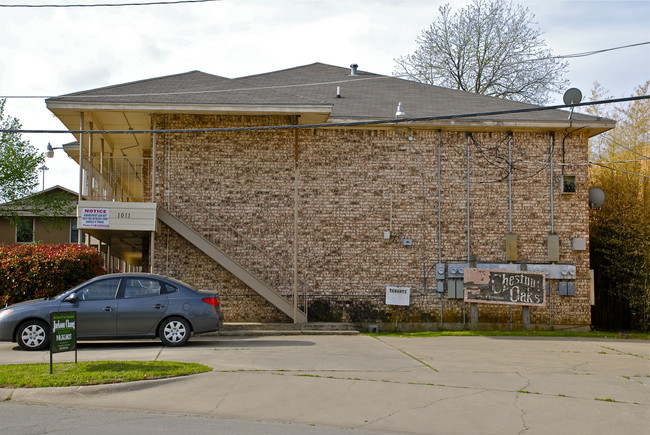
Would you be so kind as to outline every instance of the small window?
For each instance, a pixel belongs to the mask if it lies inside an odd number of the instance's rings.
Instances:
[[[81,243],[84,244],[85,242],[85,234],[82,230],[80,233],[78,230],[77,223],[77,219],[72,219],[71,222],[71,227],[70,242],[74,244],[80,243],[79,242],[79,233],[81,234]]]
[[[111,279],[107,279],[98,281],[76,292],[76,294],[79,300],[83,301],[104,300],[112,300],[116,298],[117,291],[119,286],[120,280],[119,278],[115,278]]]
[[[169,284],[165,284],[165,289],[164,293],[168,294],[178,292],[178,288],[175,287]]]
[[[154,296],[159,296],[162,292],[162,288],[160,282],[155,280],[143,278],[126,279],[124,297],[125,299],[132,298],[138,298]]]
[[[562,188],[562,193],[569,193],[571,194],[576,193],[576,176],[574,175],[564,175],[563,177]]]
[[[34,241],[34,230],[33,232],[34,219],[31,217],[21,217],[18,222],[16,226],[16,243],[30,243]]]

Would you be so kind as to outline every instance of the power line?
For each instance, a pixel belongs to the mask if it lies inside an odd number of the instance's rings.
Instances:
[[[330,123],[265,126],[185,129],[172,129],[162,130],[158,129],[136,130],[70,130],[0,129],[1,133],[48,134],[149,134],[190,133],[228,132],[247,131],[292,130],[347,127],[410,123],[416,122],[472,118],[510,114],[519,114],[553,110],[592,105],[609,104],[631,101],[650,99],[650,95],[645,95],[606,100],[594,101],[568,105],[543,106],[520,109],[514,109],[495,111],[433,116],[365,121],[339,122]]]
[[[247,91],[274,90],[281,89],[305,87],[349,83],[372,80],[384,80],[388,79],[408,77],[408,74],[394,76],[388,76],[380,75],[372,77],[364,77],[352,79],[345,79],[333,81],[305,83],[297,84],[268,86],[248,87],[229,89],[212,89],[189,91],[155,92],[149,93],[112,94],[92,95],[73,95],[51,96],[0,96],[0,99],[29,99],[33,98],[40,99],[58,98],[75,99],[95,98],[99,97],[106,98],[129,97],[161,96],[182,95],[217,93],[225,93]],[[239,79],[230,79],[234,81]]]
[[[117,7],[138,6],[169,5],[189,3],[202,3],[219,1],[221,0],[171,0],[169,1],[136,2],[128,3],[107,3],[85,4],[21,4],[0,4],[0,8],[82,8],[105,7]]]
[[[646,42],[643,42],[604,49],[602,49],[579,53],[565,55],[551,56],[547,58],[535,59],[536,60],[550,59],[551,58],[566,59],[584,57],[590,56],[607,52],[612,51],[628,48],[650,44],[650,41]]]
[[[604,168],[610,169],[610,170],[627,174],[644,178],[646,178],[650,179],[650,176],[630,172],[611,167],[607,165],[599,163],[593,162],[591,164],[603,167]]]
[[[619,146],[645,159],[650,159],[650,156],[647,156],[617,141],[612,138],[607,136],[607,134],[604,134],[603,139],[607,142],[614,145]],[[595,130],[593,128],[589,127],[587,127],[591,130]]]
[[[160,92],[132,94],[112,94],[100,95],[105,98],[130,97],[159,96],[184,95],[215,93],[225,93],[245,91],[271,90],[325,85],[336,84],[349,83],[360,81],[389,79],[394,78],[413,78],[413,74],[402,74],[398,75],[388,76],[381,75],[373,77],[366,77],[356,78],[352,80],[348,79],[333,81],[296,84],[252,87],[216,90],[212,89],[192,91]],[[650,42],[639,43],[587,52],[556,56],[532,59],[528,59],[513,63],[518,63],[555,58],[572,58],[588,56],[616,50],[650,44]],[[78,99],[91,98],[97,98],[99,95],[65,95],[61,96],[43,95],[0,95],[0,99],[45,99],[62,97]],[[144,3],[141,5],[148,5],[160,3],[169,4],[214,1],[220,0],[183,0],[177,1],[150,3]],[[0,7],[11,7],[7,5],[0,5]]]

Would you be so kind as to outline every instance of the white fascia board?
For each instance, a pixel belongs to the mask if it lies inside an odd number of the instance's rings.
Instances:
[[[402,121],[390,119],[385,119],[386,122],[381,124],[371,124],[367,127],[376,127],[389,126],[393,127],[401,125],[413,127],[419,127],[427,129],[434,128],[448,128],[455,129],[459,128],[468,129],[504,129],[527,130],[534,129],[555,130],[576,129],[586,128],[592,130],[591,136],[615,128],[617,122],[613,121],[587,122],[589,121],[532,121],[510,120],[465,119],[445,119],[425,121]],[[380,119],[340,118],[330,117],[326,123],[334,125],[341,123],[355,123],[379,121]]]
[[[329,105],[250,105],[243,104],[221,105],[203,104],[205,105],[183,104],[174,105],[166,104],[150,104],[96,103],[61,102],[53,101],[46,104],[48,110],[65,110],[89,112],[96,111],[112,111],[162,113],[177,113],[181,112],[196,113],[236,113],[240,114],[249,113],[266,113],[287,114],[314,113],[327,114],[331,113],[333,107]]]

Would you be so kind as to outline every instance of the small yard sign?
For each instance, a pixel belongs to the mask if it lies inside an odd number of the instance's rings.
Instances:
[[[386,286],[386,305],[397,305],[408,306],[410,303],[410,287],[404,287]]]
[[[77,362],[76,343],[76,328],[77,324],[76,317],[76,312],[72,311],[68,311],[66,312],[53,312],[50,316],[51,331],[50,338],[50,374],[52,374],[52,367],[53,363],[52,356],[55,353],[65,352],[75,350],[75,363]]]

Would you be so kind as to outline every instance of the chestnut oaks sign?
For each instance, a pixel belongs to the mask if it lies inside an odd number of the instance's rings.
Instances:
[[[472,303],[486,303],[531,306],[542,306],[546,305],[545,280],[545,274],[536,272],[508,271],[486,269],[466,268],[464,276],[464,301]]]

